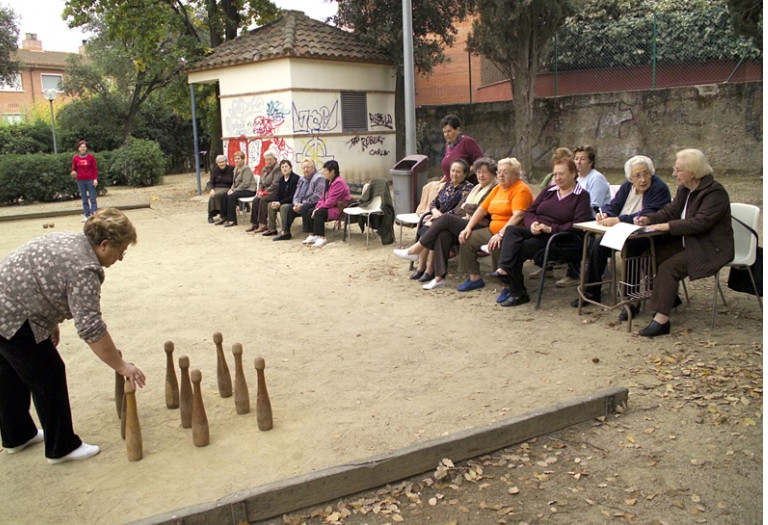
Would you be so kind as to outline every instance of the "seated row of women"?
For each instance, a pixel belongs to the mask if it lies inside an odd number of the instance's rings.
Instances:
[[[302,231],[308,235],[302,244],[321,249],[326,243],[325,222],[339,220],[339,204],[352,201],[349,186],[341,176],[338,162],[334,160],[326,161],[319,174],[313,160],[305,159],[302,163],[302,177],[295,173],[291,162],[285,158],[278,163],[276,155],[270,150],[264,153],[264,167],[257,183],[252,171],[245,163],[245,154],[239,151],[233,155],[235,166],[231,171],[223,155],[217,156],[217,165],[211,173],[208,213],[208,222],[226,227],[237,226],[237,211],[241,198],[251,197],[251,225],[245,232],[274,237],[275,242],[292,239],[290,231],[293,222],[299,215],[302,219]],[[281,232],[277,232],[277,217],[279,213],[281,220]],[[217,221],[213,221],[217,213],[221,218]],[[229,188],[224,187],[229,179]]]
[[[442,187],[443,196],[434,200],[431,221],[422,223],[416,243],[406,249],[393,250],[396,256],[420,263],[412,278],[426,281],[422,288],[429,290],[445,286],[448,258],[458,244],[459,273],[469,276],[457,288],[460,293],[483,288],[485,284],[480,274],[478,255],[480,247],[487,244],[495,271],[490,274],[505,285],[495,301],[503,307],[517,306],[530,301],[522,274],[523,263],[530,258],[540,262],[549,237],[560,232],[573,232],[572,236],[558,243],[559,253],[567,260],[581,260],[582,239],[573,224],[591,220],[590,194],[578,183],[578,171],[569,149],[559,148],[553,157],[553,185],[543,189],[534,201],[531,191],[521,179],[521,165],[515,158],[501,159],[497,164],[489,158],[478,159],[473,166],[479,184],[473,188],[466,187],[467,165],[457,161],[451,169],[451,182]],[[667,235],[655,237],[657,269],[649,306],[654,313],[652,321],[638,334],[649,337],[670,333],[670,311],[680,302],[677,296],[678,283],[686,277],[696,279],[711,276],[733,259],[734,251],[728,193],[713,179],[711,167],[701,150],[687,149],[677,153],[673,174],[679,185],[674,198],[670,199],[669,187],[655,174],[653,162],[646,156],[634,156],[625,163],[626,180],[611,201],[594,216],[598,223],[609,226],[622,222],[633,223]],[[611,251],[594,241],[590,248],[585,283],[600,283]],[[650,242],[646,239],[629,240],[627,252],[630,257],[647,252]],[[462,184],[471,191],[452,209],[443,208],[449,194],[456,193]],[[590,302],[600,303],[601,284],[585,287],[584,296]],[[632,314],[637,313],[637,304],[630,304]],[[628,318],[625,309],[619,319]],[[423,254],[431,254],[431,263]]]

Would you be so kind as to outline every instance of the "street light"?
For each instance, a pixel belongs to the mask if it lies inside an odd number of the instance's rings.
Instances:
[[[54,88],[48,88],[43,91],[44,97],[49,101],[50,107],[51,119],[51,123],[53,139],[53,145],[54,153],[57,153],[57,145],[55,127],[54,113],[53,108],[53,102],[57,96],[57,90]]]

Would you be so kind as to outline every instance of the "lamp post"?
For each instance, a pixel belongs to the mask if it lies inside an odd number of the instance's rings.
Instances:
[[[53,141],[53,145],[54,153],[57,153],[57,145],[55,127],[55,123],[53,107],[53,102],[57,95],[57,90],[54,88],[48,88],[50,89],[45,89],[43,93],[45,98],[49,101],[50,106],[51,118],[51,122]]]

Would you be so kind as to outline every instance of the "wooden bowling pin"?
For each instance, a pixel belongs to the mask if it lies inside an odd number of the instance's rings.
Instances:
[[[192,428],[192,416],[193,394],[189,371],[190,362],[188,356],[184,355],[179,357],[179,363],[181,379],[180,395],[179,404],[180,408],[181,424],[183,428]]]
[[[191,379],[194,390],[192,410],[192,426],[193,442],[196,447],[201,447],[209,445],[209,429],[208,422],[203,403],[201,388],[201,381],[202,375],[199,369],[195,369],[191,371]]]
[[[166,368],[165,391],[165,395],[166,405],[168,409],[174,409],[179,407],[179,387],[174,366],[173,359],[174,344],[171,340],[164,343],[164,348],[166,355]]]
[[[223,340],[222,333],[216,332],[213,336],[213,340],[216,346],[217,356],[217,381],[219,392],[221,397],[226,398],[232,396],[232,386],[230,372],[225,357],[222,344]]]
[[[232,347],[232,352],[234,356],[235,364],[235,374],[234,397],[236,411],[238,415],[247,414],[250,410],[250,405],[249,394],[242,363],[242,357],[243,349],[241,343],[235,343]]]
[[[115,402],[117,414],[120,419],[122,416],[122,407],[124,391],[124,378],[117,372],[115,372]],[[122,353],[118,350],[118,354],[122,357]]]
[[[127,453],[129,461],[137,461],[142,459],[143,453],[143,445],[141,431],[138,417],[135,393],[134,389],[129,380],[126,379],[124,384],[126,412],[125,415],[125,428]]]
[[[263,358],[257,357],[254,361],[254,366],[257,371],[257,422],[259,430],[266,431],[273,429],[272,411],[264,375],[265,362]]]
[[[126,397],[123,393],[122,397],[120,413],[121,423],[120,427],[121,437],[124,441],[126,438]]]

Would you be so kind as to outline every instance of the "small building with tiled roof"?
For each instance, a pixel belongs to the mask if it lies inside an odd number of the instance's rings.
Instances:
[[[60,88],[62,82],[65,75],[67,60],[72,53],[43,50],[41,42],[34,33],[27,33],[21,47],[16,50],[14,57],[19,63],[19,72],[14,82],[6,84],[0,84],[0,117],[6,122],[21,122],[26,120],[34,106],[40,104],[49,105],[43,94],[45,89],[52,88],[57,89],[58,95],[54,104],[59,105],[68,99]]]
[[[215,48],[212,53],[191,65],[187,71],[189,84],[218,83],[221,103],[221,118],[224,149],[231,161],[234,152],[240,150],[246,153],[248,165],[259,173],[263,164],[263,152],[270,150],[296,164],[309,156],[319,168],[326,160],[338,160],[343,177],[350,182],[363,182],[378,177],[389,177],[389,170],[395,162],[395,127],[394,123],[395,71],[391,58],[359,40],[351,33],[310,18],[300,11],[285,11],[278,20],[244,34]]]

